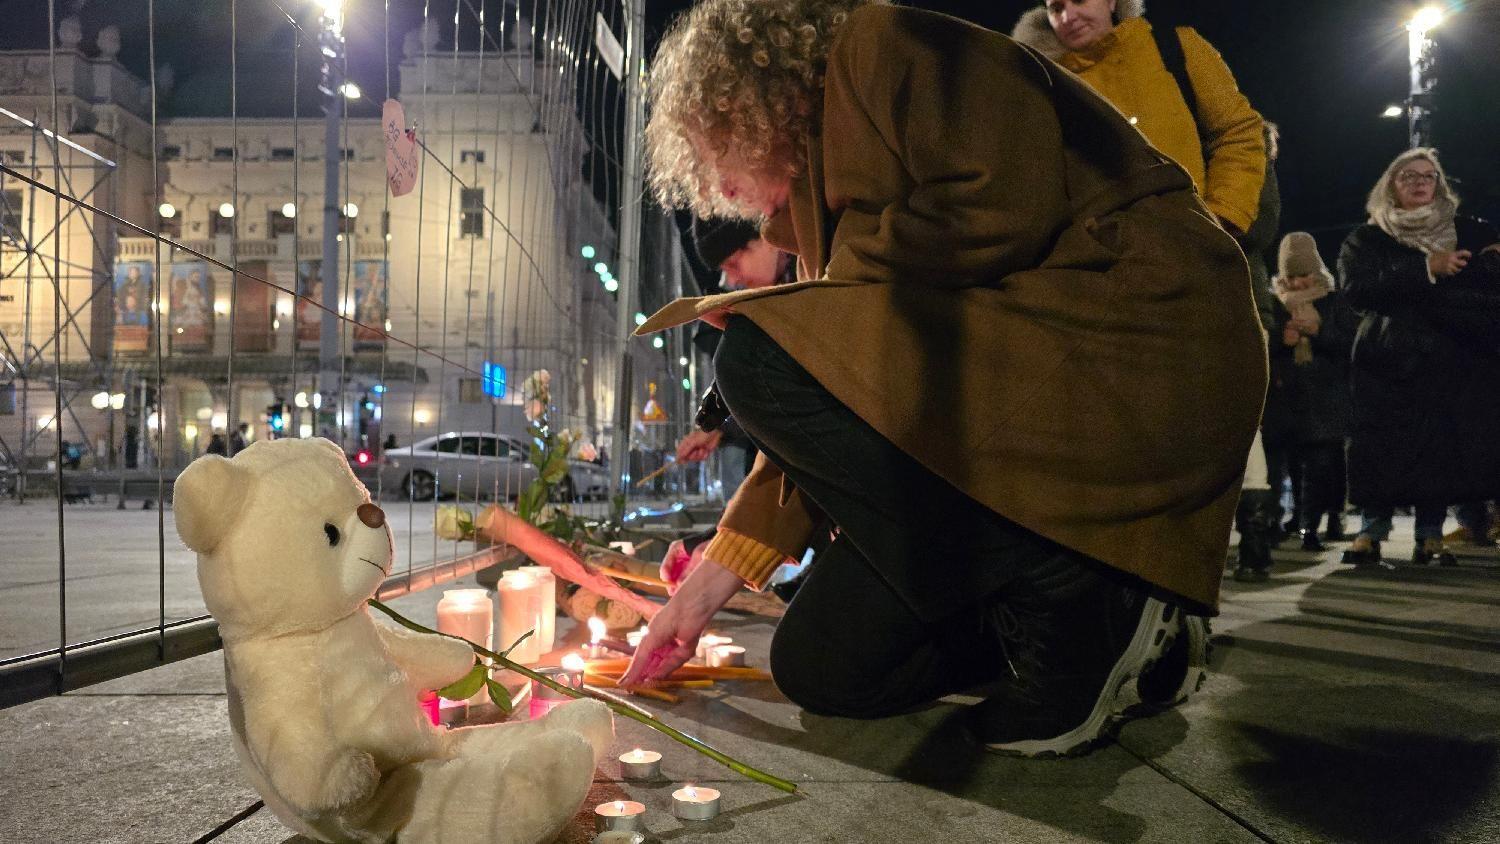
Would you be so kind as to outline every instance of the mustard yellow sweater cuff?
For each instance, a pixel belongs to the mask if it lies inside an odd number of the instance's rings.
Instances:
[[[763,590],[775,571],[785,559],[784,554],[775,548],[765,545],[747,536],[721,527],[704,552],[706,559],[712,560],[740,577],[752,588],[758,591]]]

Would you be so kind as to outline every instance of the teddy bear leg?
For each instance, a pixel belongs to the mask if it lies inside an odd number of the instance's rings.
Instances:
[[[517,744],[515,751],[497,758],[474,752],[482,742],[466,742],[461,756],[440,762],[427,762],[407,768],[402,794],[388,794],[389,805],[410,806],[410,813],[398,835],[398,841],[474,844],[539,844],[553,840],[576,813],[590,788],[594,769],[592,748],[584,738],[570,731],[542,731]]]

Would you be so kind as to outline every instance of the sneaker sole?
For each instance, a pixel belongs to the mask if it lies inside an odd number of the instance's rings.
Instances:
[[[1003,754],[1032,758],[1065,757],[1085,752],[1099,739],[1117,709],[1116,705],[1124,689],[1162,657],[1170,647],[1180,628],[1180,609],[1155,598],[1148,598],[1136,630],[1128,646],[1113,667],[1087,719],[1076,728],[1050,739],[986,744],[988,750]],[[1194,674],[1191,657],[1188,674]]]
[[[1181,634],[1187,637],[1188,658],[1187,667],[1182,682],[1172,694],[1165,699],[1151,700],[1142,699],[1143,705],[1157,711],[1167,709],[1184,703],[1190,696],[1200,690],[1207,679],[1208,665],[1212,650],[1210,621],[1205,617],[1178,613],[1182,623]],[[1142,670],[1143,674],[1150,670],[1149,665]]]

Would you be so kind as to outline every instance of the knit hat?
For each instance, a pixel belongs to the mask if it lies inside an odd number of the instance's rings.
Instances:
[[[704,265],[715,271],[733,254],[761,236],[758,226],[746,221],[718,219],[694,219],[692,226],[692,237],[697,255]]]
[[[1308,275],[1327,275],[1328,273],[1319,253],[1315,239],[1308,233],[1299,231],[1287,234],[1280,243],[1278,258],[1279,276],[1283,278],[1290,278]]]

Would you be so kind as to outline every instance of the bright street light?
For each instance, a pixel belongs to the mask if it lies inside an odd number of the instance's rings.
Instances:
[[[344,206],[344,212],[345,216],[352,219],[357,217],[359,213],[359,209],[357,205],[351,202]]]
[[[640,326],[644,325],[647,321],[645,313],[637,312],[634,316],[635,325]]]
[[[110,407],[114,410],[119,410],[123,409],[125,402],[125,393],[115,393],[110,396]]]
[[[290,219],[295,219],[297,212],[297,207],[295,203],[287,202],[281,207],[281,212],[284,217]]]
[[[689,359],[685,356],[679,358],[679,365],[685,367],[689,365]]]
[[[619,288],[619,284],[617,280],[611,278],[604,281],[604,287],[607,292],[613,293],[617,292]]]
[[[224,218],[233,218],[235,215],[235,207],[231,204],[226,202],[220,205],[218,211],[219,215]]]
[[[1427,6],[1416,13],[1408,27],[1412,32],[1426,34],[1442,24],[1445,18],[1445,12],[1438,6]]]
[[[159,216],[165,219],[169,219],[174,218],[177,212],[175,206],[168,202],[162,202],[158,208]]]
[[[604,273],[608,272],[608,266],[603,262],[598,262],[593,267],[594,271],[602,276]]]
[[[352,82],[346,82],[340,87],[340,91],[347,99],[354,100],[359,99],[362,95],[362,91],[356,83]]]
[[[98,392],[91,397],[91,405],[98,410],[104,410],[109,407],[110,399],[110,395],[106,392]]]
[[[657,349],[661,349],[665,346],[664,339],[659,335],[653,338],[653,347]]]
[[[1389,105],[1384,111],[1381,116],[1387,119],[1394,119],[1403,116],[1405,112],[1404,108],[1398,105]]]
[[[584,259],[591,259],[595,257],[596,251],[592,245],[584,245],[581,249],[581,254]]]

